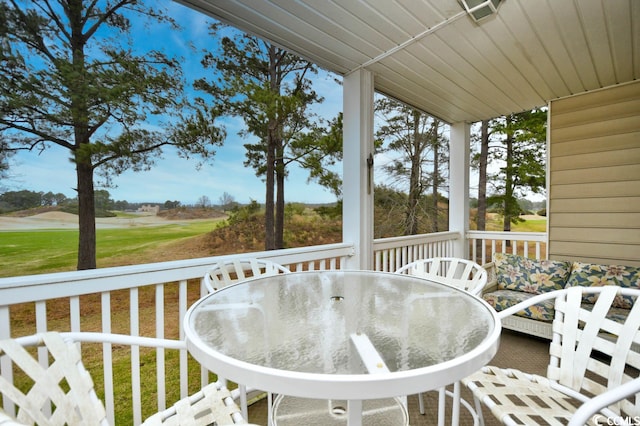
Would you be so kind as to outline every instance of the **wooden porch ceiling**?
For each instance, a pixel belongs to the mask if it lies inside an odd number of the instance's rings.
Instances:
[[[473,122],[542,106],[551,100],[635,80],[640,77],[640,0],[506,0],[500,7],[497,15],[476,25],[457,0],[270,0],[176,0],[246,32],[258,36],[310,60],[325,69],[343,75],[363,67],[374,73],[376,90],[449,122]]]

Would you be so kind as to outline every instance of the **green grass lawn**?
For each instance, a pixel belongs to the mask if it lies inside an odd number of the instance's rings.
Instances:
[[[77,261],[78,230],[50,230],[6,231],[0,233],[0,277],[16,276],[75,270]],[[151,250],[163,244],[204,234],[216,228],[219,218],[205,221],[194,221],[187,224],[173,224],[158,226],[146,226],[112,229],[97,229],[97,262],[99,267],[101,261],[112,257],[130,256],[145,250]]]
[[[0,277],[18,276],[75,270],[77,261],[78,231],[65,229],[40,229],[34,230],[0,232]],[[186,222],[157,226],[134,226],[123,228],[97,230],[97,265],[102,268],[109,259],[120,258],[133,259],[143,253],[149,253],[165,244],[174,243],[210,232],[220,223],[220,219],[213,219]],[[512,225],[512,231],[527,232],[546,232],[546,219],[535,219]],[[487,230],[499,231],[503,228],[501,219],[496,215],[487,220]],[[142,259],[139,263],[148,263]]]
[[[547,219],[543,217],[533,219],[528,219],[523,222],[511,224],[511,231],[516,232],[546,232]],[[487,220],[486,227],[486,231],[503,231],[503,218],[498,215],[490,215]]]
[[[519,232],[546,232],[547,220],[543,219],[544,220],[528,220],[522,223],[512,225],[512,230]]]

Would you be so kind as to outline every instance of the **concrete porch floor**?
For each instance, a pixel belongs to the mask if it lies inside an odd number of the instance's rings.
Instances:
[[[514,367],[533,374],[546,375],[546,369],[549,359],[548,351],[549,341],[532,337],[527,335],[503,329],[499,351],[490,364],[501,367]],[[437,392],[427,392],[425,396],[426,415],[422,415],[419,413],[417,396],[413,395],[408,397],[410,422],[410,426],[437,425]],[[267,409],[266,398],[250,406],[249,411],[249,421],[254,424],[267,425]],[[473,425],[471,416],[461,407],[460,426]],[[487,426],[501,425],[486,408],[483,415]],[[473,398],[463,385],[462,396],[473,405]],[[450,407],[450,398],[447,398],[448,407]],[[450,419],[448,418],[446,424],[450,424]]]

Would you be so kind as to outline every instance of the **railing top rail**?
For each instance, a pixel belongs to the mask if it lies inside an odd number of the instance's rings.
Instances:
[[[444,232],[440,232],[427,234],[423,234],[404,236],[375,239],[373,243],[375,250],[381,250],[389,248],[393,248],[404,245],[419,244],[442,241],[457,240],[463,237],[459,232],[451,231],[446,231]]]
[[[543,232],[530,232],[484,231],[470,230],[466,232],[466,238],[471,239],[485,239],[508,240],[516,240],[533,241],[546,242],[547,237],[547,233]]]
[[[353,255],[353,245],[348,243],[315,246],[210,257],[137,265],[113,267],[89,270],[64,272],[4,278],[0,278],[0,306],[34,300],[33,294],[42,295],[41,300],[125,289],[142,286],[202,277],[210,266],[217,261],[236,258],[253,257],[272,260],[285,265],[318,259],[325,257],[345,257]]]
[[[267,259],[285,265],[293,265],[323,259],[354,256],[354,246],[349,242],[288,249],[237,254],[137,265],[115,267],[81,271],[76,271],[0,278],[0,307],[34,300],[34,296],[44,300],[61,297],[67,297],[143,286],[198,278],[202,277],[210,265],[218,261],[245,257],[249,256],[262,259]],[[417,245],[459,240],[463,237],[459,232],[447,231],[435,233],[379,239],[374,240],[373,247],[377,251]],[[547,233],[468,231],[464,237],[472,239],[517,240],[546,242]]]

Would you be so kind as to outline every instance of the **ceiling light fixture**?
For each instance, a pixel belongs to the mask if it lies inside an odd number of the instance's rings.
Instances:
[[[502,1],[503,0],[461,0],[467,13],[472,17],[475,22],[478,22],[493,15],[497,13],[497,10]]]

